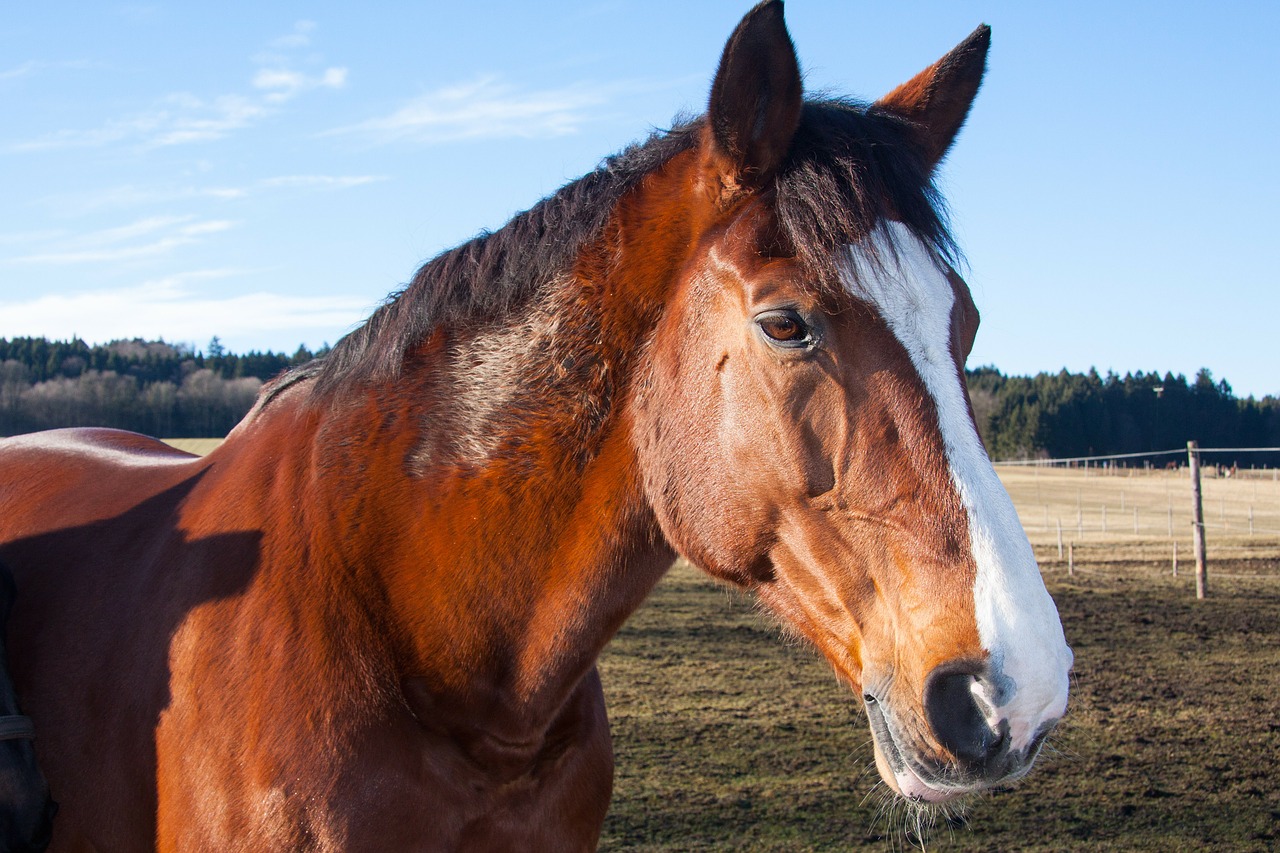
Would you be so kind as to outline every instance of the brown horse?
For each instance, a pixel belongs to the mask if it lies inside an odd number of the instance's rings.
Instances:
[[[10,627],[16,682],[40,730],[39,754],[62,807],[53,843],[56,850],[574,850],[594,847],[611,795],[612,755],[596,656],[679,553],[715,577],[751,590],[779,618],[814,643],[867,706],[883,779],[906,798],[938,802],[1023,775],[1066,705],[1070,653],[1025,536],[976,434],[961,371],[979,322],[937,208],[931,175],[964,121],[983,74],[989,35],[984,26],[939,62],[874,104],[804,99],[796,57],[776,0],[751,10],[726,44],[704,117],[636,146],[489,234],[438,257],[324,359],[279,377],[217,451],[196,459],[144,437],[99,429],[10,438],[0,450],[0,558],[12,565],[23,600]]]

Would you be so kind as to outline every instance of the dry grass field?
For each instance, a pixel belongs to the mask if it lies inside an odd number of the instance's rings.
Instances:
[[[1023,524],[1042,562],[1051,565],[1059,562],[1057,547],[1060,525],[1063,545],[1075,543],[1077,555],[1092,563],[1141,560],[1171,564],[1173,543],[1177,541],[1181,564],[1192,562],[1191,491],[1187,469],[1146,471],[1138,469],[1075,469],[1001,466],[996,469],[1014,501]],[[1209,558],[1271,562],[1280,559],[1280,475],[1276,470],[1239,471],[1232,477],[1221,477],[1211,468],[1202,477],[1202,503]]]
[[[162,440],[167,444],[177,449],[200,456],[206,455],[214,449],[221,443],[222,439],[212,438],[173,438]]]
[[[1268,851],[1280,848],[1280,733],[1280,582],[1224,578],[1212,585],[1213,596],[1197,602],[1190,579],[1154,573],[1143,564],[1112,563],[1096,573],[1046,576],[1076,656],[1071,709],[1031,776],[1012,789],[996,791],[972,803],[963,822],[938,822],[923,845],[909,832],[902,806],[891,807],[873,768],[867,725],[858,702],[814,653],[782,641],[776,628],[743,597],[725,592],[687,565],[678,564],[605,651],[601,666],[613,729],[617,768],[614,797],[601,846],[603,850],[676,851],[884,851],[918,849],[945,851]]]

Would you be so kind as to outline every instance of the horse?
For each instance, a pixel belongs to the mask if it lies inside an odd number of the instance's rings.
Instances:
[[[322,358],[275,378],[218,449],[198,459],[136,434],[89,428],[12,437],[0,449],[0,557],[12,567],[23,600],[11,627],[15,682],[41,733],[40,758],[61,806],[53,850],[593,850],[611,797],[613,758],[597,655],[679,555],[756,600],[823,654],[867,711],[881,778],[904,799],[939,804],[1021,777],[1066,709],[1071,654],[1027,539],[977,435],[962,374],[980,319],[958,266],[932,176],[966,119],[986,68],[987,27],[875,103],[806,96],[781,1],[766,0],[744,16],[724,46],[704,114],[632,146],[500,227],[433,259]]]
[[[3,633],[13,607],[16,591],[12,575],[4,565],[0,563],[0,849],[14,853],[40,853],[48,847],[57,805],[50,797],[48,785],[37,762],[33,744],[35,729],[31,719],[21,713],[6,661]]]

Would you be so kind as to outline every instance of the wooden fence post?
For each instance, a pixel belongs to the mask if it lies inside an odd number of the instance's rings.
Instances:
[[[1200,463],[1198,441],[1192,440],[1187,443],[1192,494],[1193,525],[1193,541],[1196,563],[1196,599],[1205,599],[1207,589],[1206,552],[1200,474]]]
[[[1068,576],[1074,576],[1074,543],[1069,543],[1068,548]]]
[[[1178,577],[1178,543],[1175,539],[1173,543],[1172,568],[1172,573],[1173,577]]]

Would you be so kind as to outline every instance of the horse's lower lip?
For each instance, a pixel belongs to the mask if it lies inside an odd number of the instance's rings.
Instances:
[[[892,780],[890,784],[900,796],[912,801],[939,804],[951,801],[963,795],[961,791],[944,791],[932,787],[922,779],[908,766],[904,766],[899,770],[892,772]],[[879,754],[880,746],[876,743],[875,749]]]
[[[962,796],[965,792],[960,790],[942,790],[932,787],[913,770],[902,754],[893,738],[881,709],[877,702],[867,702],[866,707],[873,735],[873,745],[876,764],[881,776],[894,791],[908,800],[938,804],[950,801]]]

